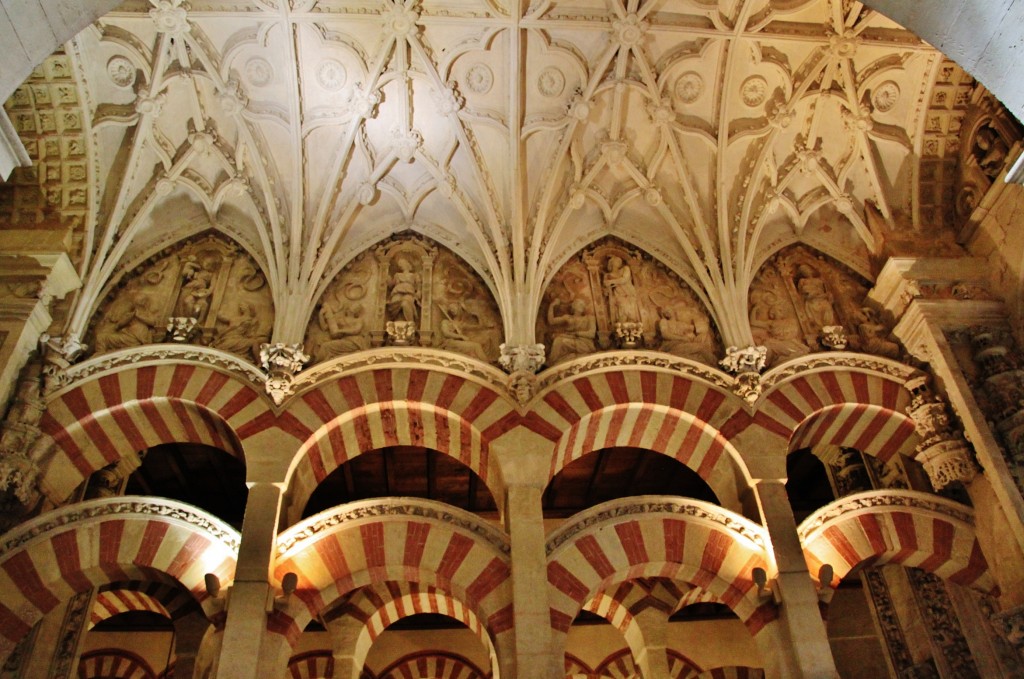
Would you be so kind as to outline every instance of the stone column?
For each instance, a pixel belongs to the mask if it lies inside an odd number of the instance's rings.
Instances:
[[[669,611],[665,609],[651,606],[639,611],[634,615],[634,620],[639,627],[644,644],[642,649],[637,654],[636,663],[643,677],[669,677],[669,667],[667,651],[668,647],[668,637]]]
[[[504,515],[507,530],[511,538],[515,649],[515,665],[509,668],[507,659],[502,659],[501,676],[514,676],[518,679],[546,679],[564,674],[564,658],[553,656],[551,645],[551,630],[542,503],[543,488],[534,485],[516,484],[508,487],[505,494]]]
[[[769,532],[778,572],[777,579],[769,585],[780,604],[778,620],[766,627],[758,636],[758,643],[765,655],[769,679],[833,679],[838,677],[819,603],[818,593],[807,567],[797,531],[795,519],[783,481],[774,479],[761,479],[755,486],[756,498],[763,522]],[[768,639],[761,639],[762,635],[773,635]]]
[[[273,601],[275,590],[271,584],[271,570],[275,556],[275,547],[282,492],[278,484],[266,482],[251,483],[243,523],[242,534],[234,583],[227,592],[225,625],[216,676],[222,679],[258,679],[281,675],[286,668],[281,664],[279,640],[273,639],[267,631],[267,612]]]
[[[929,363],[936,380],[937,392],[943,392],[962,424],[963,434],[973,449],[983,474],[976,474],[969,453],[957,435],[958,428],[932,396],[920,393],[921,383],[914,380],[906,386],[916,393],[910,409],[923,439],[917,455],[939,489],[956,481],[964,484],[974,506],[977,535],[1002,594],[1001,603],[1005,606],[1024,604],[1024,580],[1019,575],[1024,567],[1024,498],[1013,473],[1014,459],[1005,451],[999,436],[989,425],[989,416],[971,385],[979,370],[971,354],[976,353],[969,340],[983,329],[992,330],[1006,329],[1006,308],[986,291],[988,273],[983,259],[956,259],[890,258],[869,295],[896,323],[894,333],[913,356]]]
[[[363,668],[356,660],[356,647],[360,634],[366,627],[364,623],[347,614],[326,622],[326,628],[331,640],[332,652],[334,660],[334,678],[339,679],[359,679]]]
[[[211,625],[200,608],[173,621],[175,632],[174,655],[174,679],[192,679],[196,678],[197,657],[204,639]]]

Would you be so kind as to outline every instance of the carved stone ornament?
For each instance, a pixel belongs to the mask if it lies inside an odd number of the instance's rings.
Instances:
[[[171,317],[167,323],[168,340],[174,342],[182,343],[190,341],[195,333],[198,323],[198,319],[194,317]]]
[[[257,358],[260,344],[268,341],[273,322],[273,302],[267,281],[254,260],[237,245],[217,235],[210,234],[196,238],[163,251],[125,276],[100,307],[91,331],[93,345],[97,354],[170,340],[204,345],[242,356],[253,362]],[[195,319],[194,329],[189,330],[189,319]]]
[[[19,380],[15,397],[0,429],[0,490],[9,493],[24,507],[32,503],[38,493],[36,482],[40,471],[30,453],[42,436],[39,424],[47,404],[42,396],[43,380],[42,368],[39,362],[33,362],[26,366]]]
[[[720,346],[708,314],[686,283],[651,257],[615,239],[607,238],[591,246],[565,263],[553,277],[543,296],[537,322],[537,337],[542,339],[547,347],[548,365],[554,365],[603,350],[644,348],[669,353],[708,365],[715,365]]]
[[[847,348],[848,342],[843,326],[840,325],[822,326],[820,341],[823,346],[831,350],[843,350]]]
[[[545,361],[545,348],[544,344],[511,345],[504,343],[499,346],[500,352],[499,363],[504,370],[509,373],[524,372],[531,374],[538,373]]]
[[[637,322],[617,322],[615,325],[615,336],[617,344],[624,349],[632,349],[643,345],[643,327],[641,323]]]
[[[991,621],[996,631],[1003,636],[1010,645],[1015,648],[1020,655],[1024,657],[1024,605],[1020,605],[1007,611],[996,613],[991,617]]]
[[[768,347],[768,364],[773,365],[823,349],[834,350],[850,350],[894,358],[900,355],[900,346],[890,338],[891,332],[874,310],[864,304],[868,290],[866,281],[837,263],[802,246],[795,246],[783,250],[764,265],[752,284],[750,292],[750,324],[755,343]]]
[[[416,331],[416,325],[414,321],[387,321],[385,328],[388,340],[388,344],[395,346],[409,346],[415,343]]]
[[[761,395],[763,388],[760,374],[766,366],[768,351],[766,346],[752,346],[743,348],[732,346],[727,348],[725,357],[719,363],[728,372],[734,376],[735,380],[732,391],[749,403],[755,402]]]
[[[266,391],[271,397],[276,405],[280,405],[288,395],[292,394],[294,377],[305,365],[310,360],[310,356],[304,353],[301,344],[272,343],[274,344],[263,344],[260,349],[260,355],[261,363],[267,372],[267,378],[265,384]]]
[[[449,250],[418,236],[404,235],[383,242],[349,262],[326,288],[306,333],[305,344],[318,362],[334,359],[349,353],[385,345],[435,347],[469,356],[485,363],[495,363],[499,357],[499,345],[504,333],[497,305],[486,285],[472,269]]]
[[[940,491],[956,481],[966,484],[973,480],[978,471],[969,445],[951,418],[946,404],[930,388],[927,376],[922,375],[909,380],[905,385],[913,397],[907,411],[914,422],[920,441],[916,449],[915,457],[923,466],[934,488]]]

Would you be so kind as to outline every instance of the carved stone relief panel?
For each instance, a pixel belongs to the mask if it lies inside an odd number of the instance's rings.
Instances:
[[[542,299],[537,326],[537,337],[548,346],[548,364],[552,365],[601,350],[643,348],[663,351],[714,366],[720,351],[720,344],[708,314],[685,283],[678,277],[648,255],[612,239],[605,239],[589,247],[565,263],[552,279]]]
[[[774,364],[812,352],[827,349],[848,349],[893,358],[899,357],[900,347],[890,336],[890,330],[881,320],[877,312],[865,303],[868,287],[863,280],[837,263],[802,246],[795,246],[781,251],[764,265],[752,284],[749,297],[751,327],[755,343],[769,348],[769,364]]]
[[[1020,128],[999,102],[983,88],[978,87],[971,96],[960,132],[959,160],[955,209],[956,216],[961,220],[968,218],[992,184],[1006,168],[1008,157],[1015,141],[1020,138]]]
[[[210,234],[196,238],[159,253],[127,275],[101,306],[94,320],[91,343],[96,354],[163,341],[189,342],[209,346],[256,360],[260,344],[268,341],[273,323],[273,300],[267,281],[255,261],[239,246],[216,235]]]
[[[497,362],[504,331],[497,305],[482,279],[455,254],[427,239],[415,236],[403,236],[386,241],[359,255],[346,265],[326,289],[315,310],[305,338],[305,346],[317,362],[376,346],[431,346],[456,352],[490,363]]]

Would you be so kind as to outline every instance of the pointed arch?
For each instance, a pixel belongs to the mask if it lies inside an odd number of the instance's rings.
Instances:
[[[0,657],[6,657],[17,643],[42,616],[73,595],[106,583],[164,577],[178,581],[211,615],[213,608],[203,580],[206,573],[215,573],[225,584],[233,579],[240,537],[238,532],[217,518],[191,506],[169,500],[128,496],[89,501],[54,510],[23,524],[5,535],[0,547],[0,588],[5,594],[0,610]]]

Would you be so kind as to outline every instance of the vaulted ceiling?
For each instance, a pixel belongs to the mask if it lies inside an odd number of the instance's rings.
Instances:
[[[613,234],[652,253],[688,281],[707,305],[726,344],[750,344],[746,292],[762,261],[781,247],[800,239],[865,273],[886,228],[931,229],[935,216],[921,190],[921,156],[942,156],[943,148],[923,150],[928,135],[956,134],[959,123],[948,116],[938,131],[925,125],[935,90],[945,90],[951,103],[972,82],[937,52],[892,22],[851,0],[366,0],[158,0],[131,0],[67,44],[64,77],[76,83],[86,196],[79,203],[79,265],[85,281],[67,329],[83,336],[96,307],[122,274],[175,240],[215,227],[243,244],[263,266],[274,294],[276,341],[301,341],[314,306],[333,276],[355,255],[389,234],[412,228],[450,247],[478,271],[496,295],[509,342],[533,342],[536,314],[546,282],[569,255],[602,235]],[[47,63],[36,74],[52,80]]]

